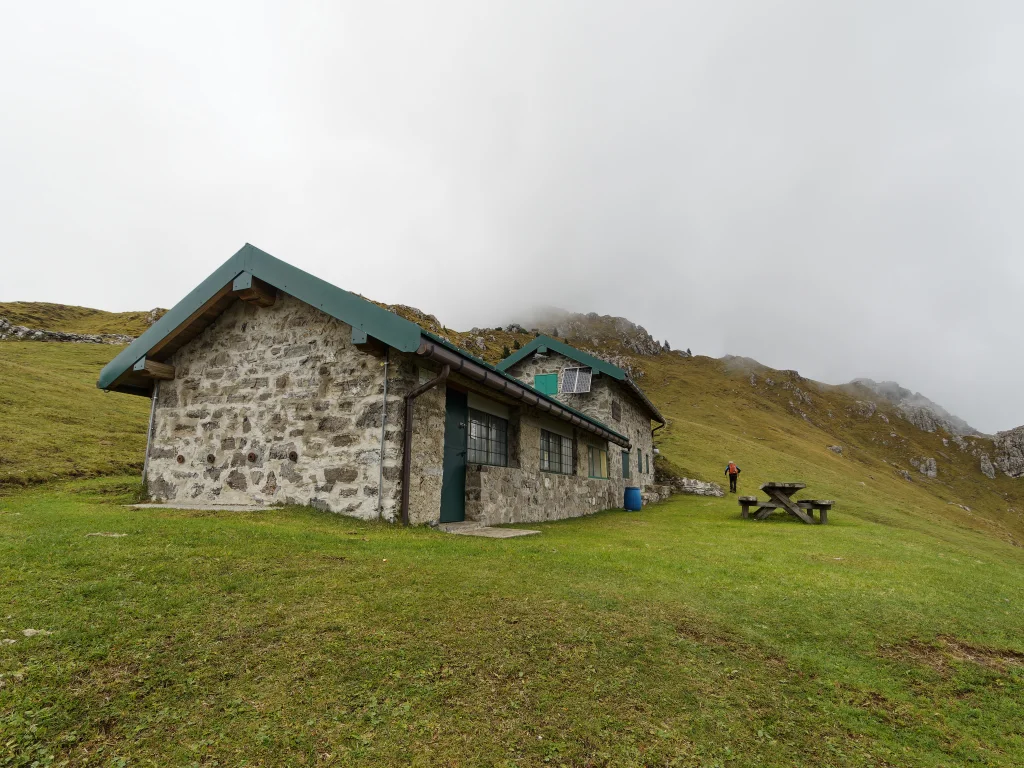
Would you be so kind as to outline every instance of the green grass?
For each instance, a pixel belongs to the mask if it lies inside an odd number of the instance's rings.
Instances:
[[[739,520],[735,500],[682,497],[635,514],[613,513],[541,526],[542,536],[507,541],[479,540],[379,525],[293,508],[250,515],[125,510],[138,493],[148,400],[96,391],[97,374],[118,347],[3,341],[0,350],[0,625],[0,688],[0,765],[355,765],[1013,766],[1024,763],[1024,590],[1024,507],[1019,482],[980,474],[977,439],[963,451],[911,426],[885,405],[870,420],[856,414],[857,393],[765,369],[751,372],[716,360],[665,355],[636,361],[641,384],[670,420],[657,434],[658,468],[718,482],[729,458],[742,465],[741,492],[754,493],[765,480],[803,480],[809,496],[837,500],[828,527]],[[491,360],[519,336],[489,331],[484,355]],[[939,478],[925,479],[909,462],[924,455],[938,458]],[[59,478],[126,474],[21,487]],[[124,538],[88,537],[97,532],[127,532]],[[55,632],[27,639],[25,627]]]
[[[16,492],[0,500],[0,633],[17,641],[0,645],[0,765],[354,765],[1015,766],[1024,762],[1024,611],[1024,552],[995,539],[938,522],[939,535],[873,522],[871,507],[841,509],[829,527],[739,521],[734,501],[684,497],[631,514],[619,512],[540,526],[543,535],[500,542],[371,524],[293,507],[251,515],[126,510],[137,482],[106,478]],[[23,628],[50,629],[50,636],[22,637]],[[123,538],[88,537],[95,532],[127,533]]]
[[[13,324],[37,329],[84,334],[125,334],[135,336],[141,335],[149,326],[147,311],[137,311],[116,313],[84,307],[38,302],[9,302],[0,304],[0,317],[5,317]]]
[[[94,387],[98,372],[122,347],[107,345],[2,341],[0,345],[0,487],[29,484],[58,478],[141,471],[150,402],[144,398],[105,393]]]
[[[670,421],[667,428],[656,433],[656,444],[663,454],[658,463],[687,476],[722,482],[725,464],[732,458],[743,468],[740,490],[754,495],[765,481],[793,480],[808,483],[804,498],[830,498],[866,517],[893,525],[929,528],[936,519],[981,532],[1019,546],[1024,540],[1024,484],[1000,474],[994,481],[982,475],[976,450],[992,452],[990,440],[970,438],[967,451],[958,449],[949,435],[923,432],[900,418],[893,408],[882,404],[869,420],[856,413],[856,397],[844,390],[768,369],[758,371],[757,387],[750,384],[750,371],[734,370],[718,359],[664,356],[643,359],[641,385]],[[939,477],[929,480],[910,464],[913,457],[936,457]],[[811,396],[809,403],[795,399],[794,386]],[[841,457],[827,449],[836,443],[844,448]],[[897,473],[900,469],[910,472],[911,482]],[[765,385],[765,377],[774,378],[774,387]]]

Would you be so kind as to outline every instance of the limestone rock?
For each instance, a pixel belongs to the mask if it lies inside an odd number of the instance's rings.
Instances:
[[[1024,477],[1024,425],[1015,429],[998,433],[994,439],[994,447],[995,451],[994,462],[995,466],[1009,476],[1015,478]]]
[[[930,479],[935,479],[938,473],[936,460],[933,458],[922,458],[920,465],[918,468],[920,472]]]
[[[876,382],[870,379],[861,378],[852,380],[851,386],[863,387],[896,406],[904,419],[923,431],[932,432],[943,429],[954,435],[966,435],[977,434],[976,430],[964,421],[933,401],[919,393],[913,392],[892,381]]]
[[[980,459],[980,468],[983,474],[990,479],[995,479],[996,475],[996,470],[988,455],[983,453]]]
[[[838,445],[830,445],[827,449],[839,455],[843,455],[843,448]]]
[[[53,342],[87,343],[108,344],[130,344],[136,337],[122,334],[78,334],[27,328],[11,324],[6,318],[0,317],[0,340],[15,340]]]
[[[699,480],[688,478],[676,478],[671,482],[672,486],[677,493],[702,496],[723,497],[725,492],[722,487],[716,483],[699,481]]]
[[[873,416],[877,409],[877,405],[872,401],[857,401],[856,403],[857,413],[864,418],[869,419]]]

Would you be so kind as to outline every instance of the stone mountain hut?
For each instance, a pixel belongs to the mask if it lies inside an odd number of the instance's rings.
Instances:
[[[652,484],[652,422],[665,423],[657,409],[622,369],[547,337],[539,337],[494,367],[408,320],[246,245],[103,368],[99,388],[153,398],[143,477],[152,500],[194,504],[307,504],[330,512],[416,524],[473,520],[488,524],[555,520],[622,506],[625,487]]]

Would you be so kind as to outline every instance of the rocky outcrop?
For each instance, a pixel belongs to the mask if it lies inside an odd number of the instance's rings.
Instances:
[[[582,347],[587,346],[600,348],[612,343],[619,343],[627,352],[642,356],[657,356],[672,349],[668,342],[658,342],[642,327],[625,318],[591,313],[572,313],[557,309],[542,310],[541,315],[533,325],[540,332],[559,339],[569,339],[575,346]]]
[[[998,433],[993,440],[994,444],[994,466],[1009,476],[1015,478],[1024,477],[1024,425],[1015,429]]]
[[[120,334],[79,334],[28,328],[24,326],[13,325],[6,318],[0,317],[0,340],[14,340],[52,342],[88,343],[124,345],[133,342],[136,337]]]
[[[644,503],[652,503],[669,498],[672,494],[681,494],[714,497],[724,497],[724,490],[719,484],[695,480],[697,479],[675,477],[656,485],[648,486],[642,494]]]
[[[863,387],[896,406],[901,416],[907,421],[923,431],[934,432],[943,429],[954,435],[971,435],[979,433],[966,422],[920,393],[909,390],[892,381],[878,382],[865,378],[859,378],[852,381],[849,385]]]
[[[870,419],[874,414],[878,406],[873,401],[857,401],[856,403],[857,413],[865,419]]]
[[[936,460],[933,458],[922,458],[919,466],[918,467],[919,471],[927,477],[931,479],[935,479],[938,473]]]
[[[987,476],[990,479],[995,479],[996,475],[996,470],[989,457],[988,454],[982,454],[980,461],[980,468],[983,474]]]
[[[830,445],[827,449],[839,455],[843,455],[843,448],[838,445]]]

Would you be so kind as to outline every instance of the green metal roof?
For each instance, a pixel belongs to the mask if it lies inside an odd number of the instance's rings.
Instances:
[[[401,351],[414,352],[419,348],[421,330],[419,326],[354,294],[341,289],[270,255],[247,243],[145,332],[113,359],[101,372],[97,385],[100,389],[110,389],[149,396],[149,392],[128,384],[114,386],[115,382],[158,344],[183,324],[241,274],[246,272],[352,326],[362,330]]]
[[[539,398],[550,402],[574,414],[584,420],[605,430],[628,443],[629,438],[619,433],[604,423],[554,398],[539,391],[531,385],[519,380],[496,366],[492,365],[444,339],[424,329],[421,334],[434,342],[473,361],[505,379],[529,390]]]
[[[417,324],[286,263],[247,243],[101,370],[97,386],[102,389],[150,396],[150,390],[127,378],[136,363],[144,358],[161,342],[189,321],[202,322],[196,315],[244,273],[254,276],[341,321],[401,351],[414,353],[419,349],[421,337],[425,337],[511,381],[527,388],[540,398],[551,402],[628,442],[627,438],[600,421],[540,392],[509,374],[501,367],[512,364],[510,357],[497,366],[493,366],[463,349],[423,329]],[[543,336],[550,348],[570,350],[569,356],[619,379],[629,381],[624,371],[552,339]],[[538,345],[535,340],[517,355]]]
[[[625,381],[628,377],[624,370],[618,367],[584,352],[552,337],[544,335],[540,335],[511,355],[498,363],[497,368],[502,371],[506,371],[511,367],[543,347],[550,349],[620,381]]]
[[[643,405],[649,410],[655,421],[665,425],[666,420],[646,395],[627,374],[623,369],[549,336],[541,334],[495,366],[500,372],[504,372],[530,355],[543,349],[547,349],[557,352],[590,368],[624,383]]]

